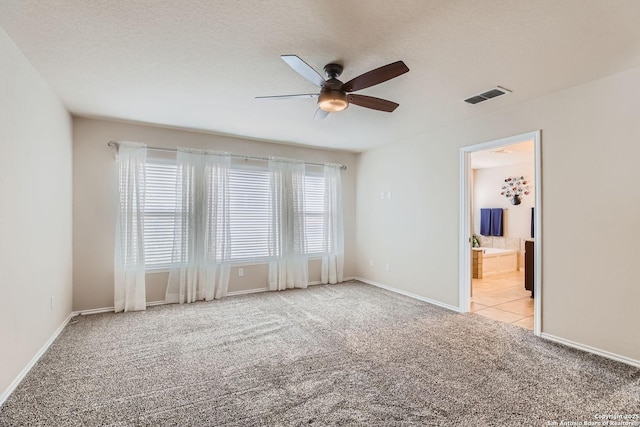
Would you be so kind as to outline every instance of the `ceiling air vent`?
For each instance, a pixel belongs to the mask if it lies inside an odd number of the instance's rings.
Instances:
[[[506,94],[511,92],[510,90],[503,88],[497,85],[496,87],[478,95],[476,95],[464,100],[466,102],[471,104],[475,104]]]

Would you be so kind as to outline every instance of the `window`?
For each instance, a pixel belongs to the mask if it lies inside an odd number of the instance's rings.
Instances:
[[[177,201],[176,188],[176,178],[177,168],[175,164],[146,161],[145,165],[146,183],[144,214],[144,231],[145,265],[148,270],[168,268],[171,262],[175,219],[174,219]]]
[[[307,253],[312,256],[322,254],[325,250],[323,242],[324,238],[325,214],[324,190],[325,184],[323,175],[319,174],[305,175],[305,229],[307,248]]]
[[[269,255],[269,228],[271,220],[270,178],[268,168],[233,167],[230,171],[229,182],[230,208],[230,222],[231,260],[236,261],[252,261],[267,260]]]
[[[269,229],[271,222],[270,176],[267,168],[234,165],[230,170],[229,183],[230,229],[230,257],[233,262],[263,262],[269,259]],[[175,163],[148,159],[145,167],[146,185],[144,219],[145,265],[147,270],[156,270],[169,269],[171,262],[176,209],[178,199],[175,185],[177,170]],[[318,256],[324,252],[324,235],[325,219],[324,196],[324,175],[316,173],[305,176],[305,223],[307,247],[307,254]]]

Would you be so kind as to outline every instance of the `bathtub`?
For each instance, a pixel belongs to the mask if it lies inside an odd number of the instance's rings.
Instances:
[[[494,248],[473,248],[472,258],[473,272],[472,277],[480,279],[486,276],[490,275],[517,271],[518,265],[518,252],[514,250]]]

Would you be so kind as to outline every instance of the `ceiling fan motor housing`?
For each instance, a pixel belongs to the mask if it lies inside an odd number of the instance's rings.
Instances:
[[[324,66],[324,68],[325,74],[329,80],[334,79],[336,79],[342,74],[343,70],[343,65],[336,63],[329,63]]]

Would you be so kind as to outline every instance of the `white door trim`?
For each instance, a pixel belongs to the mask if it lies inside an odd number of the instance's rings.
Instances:
[[[535,175],[534,181],[535,195],[534,227],[535,231],[534,294],[534,335],[540,336],[542,329],[541,315],[542,311],[542,261],[541,257],[542,239],[542,233],[541,214],[542,210],[541,199],[542,190],[541,181],[541,131],[537,130],[519,135],[499,139],[461,148],[460,153],[460,222],[459,263],[460,267],[459,278],[459,311],[464,312],[470,312],[471,258],[471,203],[470,168],[469,156],[471,152],[487,150],[530,140],[534,140],[534,153]]]

